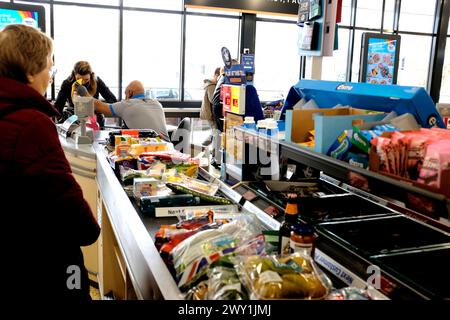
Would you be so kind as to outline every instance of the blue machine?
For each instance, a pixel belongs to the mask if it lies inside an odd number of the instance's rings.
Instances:
[[[350,106],[354,108],[380,111],[388,113],[394,111],[399,115],[410,113],[415,116],[418,123],[424,128],[437,127],[444,128],[444,123],[432,99],[425,89],[421,87],[414,87],[394,85],[386,85],[363,83],[341,82],[314,80],[301,80],[290,89],[286,98],[282,111],[282,119],[284,119],[286,110],[290,110],[297,102],[303,98],[306,100],[314,99],[317,104],[321,108],[332,108],[340,103],[343,106]]]

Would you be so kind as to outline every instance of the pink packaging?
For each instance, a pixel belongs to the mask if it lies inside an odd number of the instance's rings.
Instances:
[[[438,142],[430,144],[427,149],[426,155],[421,169],[419,178],[417,181],[420,183],[440,189],[443,184],[442,178],[442,174],[444,170],[450,170],[450,140],[443,140]]]

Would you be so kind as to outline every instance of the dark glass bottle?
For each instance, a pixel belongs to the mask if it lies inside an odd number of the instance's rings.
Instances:
[[[281,225],[279,231],[279,248],[278,250],[281,255],[288,254],[292,252],[290,246],[290,239],[292,226],[298,221],[298,210],[297,199],[296,195],[291,195],[288,200],[285,210],[285,220]]]

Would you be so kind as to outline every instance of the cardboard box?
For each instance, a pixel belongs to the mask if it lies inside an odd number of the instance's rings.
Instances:
[[[242,161],[243,155],[242,153],[243,149],[243,144],[242,139],[240,140],[236,139],[235,135],[235,131],[233,129],[234,126],[241,126],[244,122],[244,116],[236,114],[229,112],[225,112],[224,132],[224,136],[225,136],[223,145],[226,153],[232,157],[233,159]]]
[[[314,148],[310,148],[314,151],[326,154],[327,151],[340,134],[345,130],[351,129],[353,125],[361,121],[368,122],[380,121],[385,117],[385,113],[376,113],[368,114],[368,110],[349,108],[334,108],[328,109],[324,108],[305,110],[288,110],[286,113],[286,130],[285,139],[287,142],[300,143],[309,141],[310,130],[315,130],[315,143]]]

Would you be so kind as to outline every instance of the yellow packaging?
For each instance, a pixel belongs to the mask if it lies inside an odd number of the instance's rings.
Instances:
[[[128,151],[130,147],[130,145],[128,144],[116,144],[115,147],[115,151],[116,155],[120,157],[124,157],[128,155]]]
[[[128,151],[130,155],[134,156],[138,156],[143,153],[148,152],[164,151],[168,150],[168,144],[164,142],[159,142],[161,143],[154,143],[142,145],[143,144],[135,144],[131,145],[129,151]]]
[[[132,140],[131,136],[125,135],[119,135],[115,136],[115,146],[117,146],[123,144],[130,145],[132,144]]]

